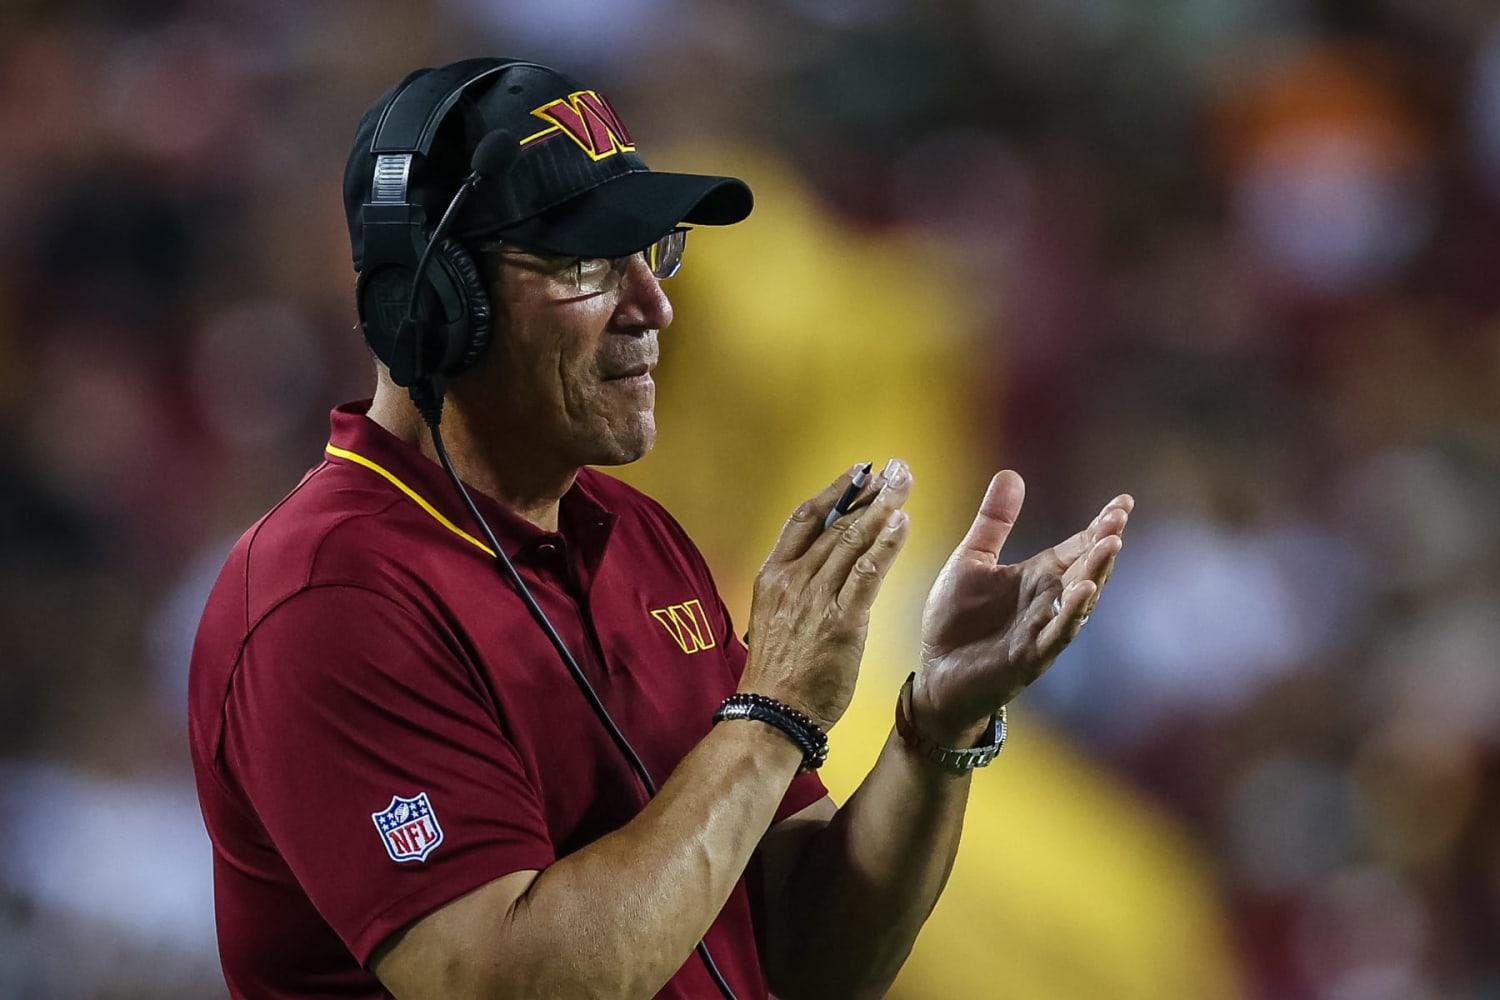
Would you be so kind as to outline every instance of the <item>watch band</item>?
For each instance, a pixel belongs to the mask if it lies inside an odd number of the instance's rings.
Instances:
[[[964,774],[976,768],[988,766],[999,753],[1006,739],[1006,711],[1004,705],[994,714],[979,746],[967,749],[955,749],[941,746],[921,732],[911,720],[912,693],[915,676],[914,672],[907,678],[900,691],[895,712],[895,729],[908,748],[953,774]]]

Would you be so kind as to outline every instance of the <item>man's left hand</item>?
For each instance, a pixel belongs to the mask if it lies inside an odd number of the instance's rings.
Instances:
[[[1089,526],[1062,542],[1018,564],[1002,564],[998,558],[1023,504],[1024,484],[1019,474],[1006,470],[993,477],[971,528],[941,571],[929,595],[923,614],[922,668],[913,688],[913,722],[930,738],[950,748],[972,745],[994,713],[1044,672],[1078,632],[1096,604],[1123,544],[1122,534],[1135,501],[1127,494],[1111,500]]]

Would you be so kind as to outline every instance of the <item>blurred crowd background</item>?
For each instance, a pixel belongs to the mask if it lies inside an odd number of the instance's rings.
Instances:
[[[1014,707],[1012,745],[976,786],[963,853],[949,889],[892,996],[1296,1000],[1494,1000],[1500,993],[1500,11],[1488,0],[610,0],[7,0],[0,14],[0,905],[0,998],[219,998],[209,859],[184,747],[186,662],[202,600],[231,541],[319,460],[329,407],[370,393],[371,367],[356,330],[339,180],[357,116],[408,69],[481,53],[553,63],[610,95],[653,166],[740,174],[758,193],[750,222],[692,235],[658,374],[661,446],[626,476],[661,497],[700,541],[741,621],[755,569],[791,506],[854,461],[904,455],[916,472],[912,542],[883,594],[856,704],[834,735],[829,786],[847,796],[886,730],[897,685],[914,663],[921,598],[995,468],[1019,469],[1029,486],[1011,557],[1060,541],[1118,491],[1139,501],[1114,582],[1073,649]]]

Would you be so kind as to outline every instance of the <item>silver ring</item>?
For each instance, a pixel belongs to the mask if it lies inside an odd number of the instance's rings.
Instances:
[[[1051,608],[1054,617],[1058,616],[1062,610],[1062,604],[1060,596],[1054,598]],[[1090,620],[1090,614],[1086,613],[1079,620],[1077,624],[1080,628]]]

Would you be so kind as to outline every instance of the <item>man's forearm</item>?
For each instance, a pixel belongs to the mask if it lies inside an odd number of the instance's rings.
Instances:
[[[543,871],[524,898],[522,906],[533,924],[528,934],[548,951],[565,939],[580,979],[587,980],[590,969],[602,971],[613,979],[647,985],[645,996],[653,994],[676,970],[719,913],[773,816],[800,757],[782,735],[761,723],[725,723],[689,756],[640,816],[621,829]],[[749,738],[758,748],[748,754],[742,744]]]
[[[811,840],[774,906],[771,955],[767,956],[773,991],[784,999],[883,996],[947,881],[957,850],[971,778],[949,773],[907,749],[892,730],[875,766],[852,797]]]
[[[719,913],[770,822],[800,761],[800,753],[781,733],[761,723],[733,722],[718,725],[683,761],[641,813],[623,827],[537,873],[520,893],[496,881],[413,926],[389,955],[376,955],[375,971],[397,997],[578,996],[648,999],[676,972]]]

